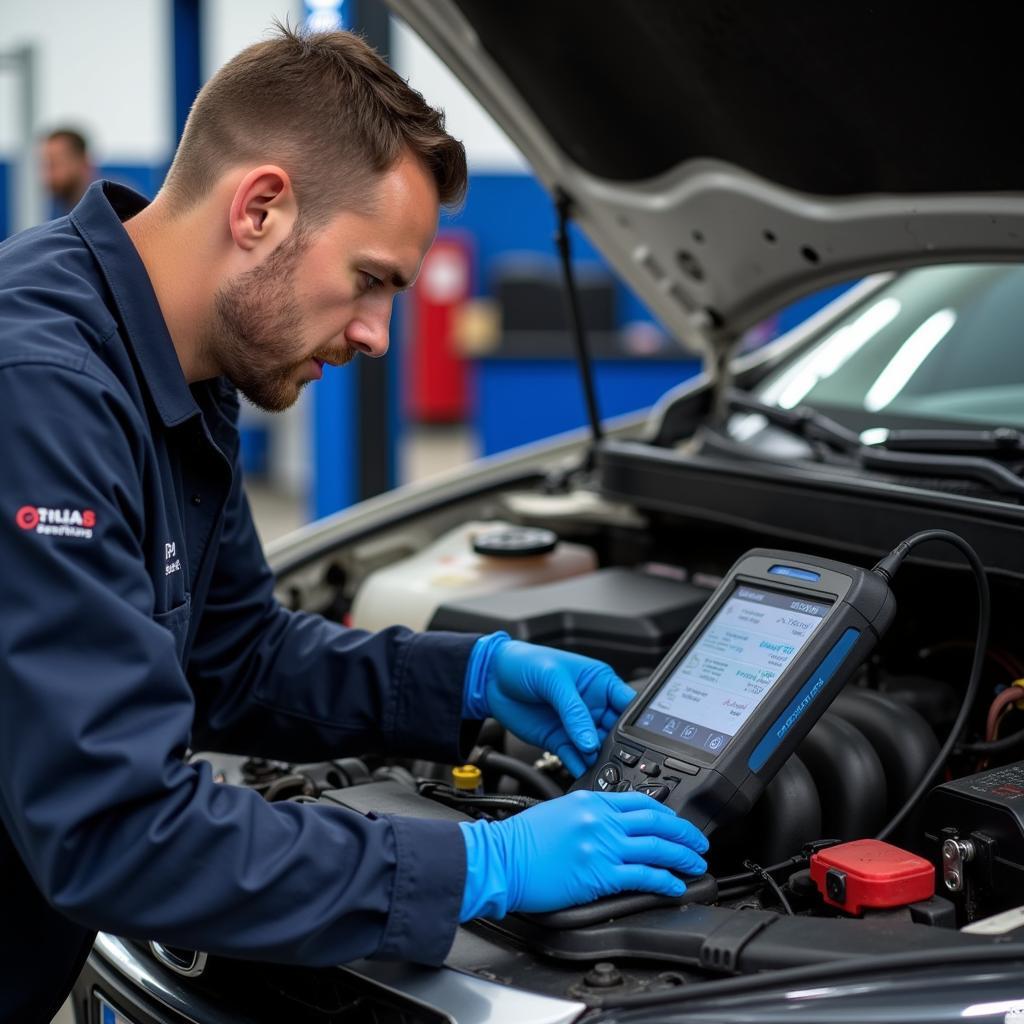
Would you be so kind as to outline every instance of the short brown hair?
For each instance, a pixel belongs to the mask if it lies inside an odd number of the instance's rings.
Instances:
[[[463,199],[468,181],[464,146],[444,130],[444,113],[428,105],[362,38],[345,31],[305,32],[277,23],[275,37],[246,48],[220,68],[200,91],[193,105],[164,187],[172,210],[181,212],[199,201],[228,169],[246,161],[275,162],[290,174],[304,225],[323,223],[341,208],[364,206],[375,179],[410,150],[432,173],[442,205],[454,205]]]
[[[45,141],[64,141],[77,157],[86,158],[88,150],[88,144],[84,135],[76,129],[65,127],[60,127],[50,131],[45,137]]]

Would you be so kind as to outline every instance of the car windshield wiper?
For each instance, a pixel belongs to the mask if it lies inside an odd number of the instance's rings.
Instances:
[[[899,474],[968,479],[983,483],[998,493],[1024,496],[1024,479],[1016,472],[992,458],[962,452],[1024,452],[1019,432],[1006,428],[972,431],[892,431],[885,439],[885,446],[863,444],[860,435],[818,411],[807,407],[785,409],[765,403],[745,393],[734,391],[729,394],[729,406],[738,411],[761,415],[770,423],[798,436],[815,445],[824,445],[839,453],[847,455],[864,468]],[[946,445],[952,434],[955,444]],[[895,450],[890,440],[896,435]]]
[[[789,409],[765,403],[744,392],[733,390],[728,394],[728,405],[734,410],[763,416],[769,422],[786,430],[810,442],[823,443],[840,452],[853,453],[863,447],[859,434],[818,411],[806,406]]]
[[[880,438],[878,445],[888,450],[914,452],[932,452],[970,455],[978,453],[984,453],[999,457],[1024,459],[1024,433],[1008,426],[991,429],[899,429],[887,431],[884,437]]]

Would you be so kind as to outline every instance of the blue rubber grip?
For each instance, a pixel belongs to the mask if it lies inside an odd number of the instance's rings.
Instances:
[[[769,729],[748,758],[748,768],[755,773],[761,769],[783,740],[789,731],[802,716],[836,672],[860,636],[860,630],[848,628],[811,675],[798,693]]]

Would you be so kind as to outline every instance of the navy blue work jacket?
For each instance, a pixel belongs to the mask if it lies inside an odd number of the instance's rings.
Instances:
[[[122,225],[146,203],[129,189],[98,181],[69,216],[19,235],[0,249],[0,1021],[47,1022],[69,990],[97,930],[238,957],[317,965],[371,955],[439,963],[452,943],[465,881],[465,850],[457,824],[392,817],[368,818],[333,806],[267,803],[253,791],[214,783],[208,766],[184,762],[188,747],[305,761],[376,751],[454,761],[460,757],[460,716],[465,669],[475,637],[392,629],[373,635],[280,607],[241,487],[235,389],[222,379],[187,385],[143,264]]]

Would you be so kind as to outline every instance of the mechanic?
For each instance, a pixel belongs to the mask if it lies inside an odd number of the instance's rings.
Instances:
[[[86,137],[74,128],[60,127],[49,132],[42,141],[40,147],[40,160],[42,183],[50,198],[50,216],[61,216],[69,213],[81,199],[95,176]]]
[[[268,803],[252,790],[214,783],[208,764],[186,760],[190,748],[308,761],[372,751],[458,763],[487,715],[581,774],[633,692],[603,663],[507,639],[392,629],[373,635],[279,606],[244,495],[238,459],[237,390],[264,410],[284,410],[326,364],[385,354],[392,297],[413,280],[437,229],[439,205],[460,199],[466,184],[465,152],[433,110],[357,37],[343,33],[305,35],[284,29],[231,60],[199,93],[164,187],[152,205],[125,188],[97,181],[69,216],[17,236],[0,247],[0,428],[6,441],[2,470],[0,656],[0,1019],[48,1022],[73,984],[97,930],[238,957],[322,966],[368,955],[442,963],[460,919],[521,909],[554,909],[627,888],[680,894],[684,884],[670,871],[700,873],[707,842],[699,832],[642,794],[575,793],[495,824],[366,817],[326,804]]]

